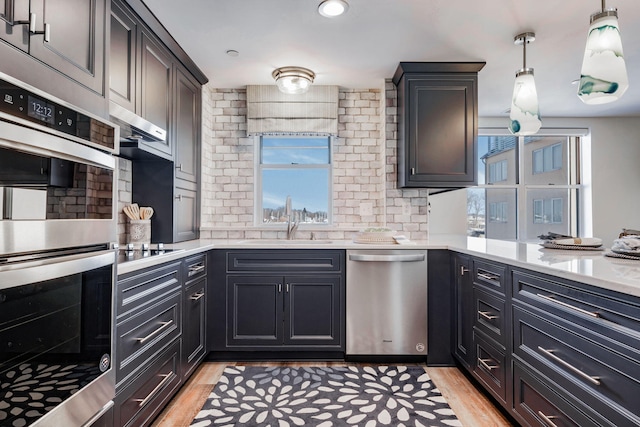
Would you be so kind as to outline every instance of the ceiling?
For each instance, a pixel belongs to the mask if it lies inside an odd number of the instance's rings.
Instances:
[[[144,0],[148,6],[210,80],[210,85],[217,88],[236,88],[251,84],[273,84],[272,71],[281,66],[300,66],[312,69],[317,75],[315,85],[337,85],[347,88],[382,88],[386,77],[391,79],[400,61],[485,61],[486,65],[479,74],[479,112],[481,117],[508,116],[515,73],[522,65],[522,47],[514,45],[513,36],[526,31],[536,32],[536,41],[527,47],[527,66],[534,68],[542,117],[640,116],[640,0],[609,0],[607,7],[617,7],[630,86],[619,102],[596,106],[583,104],[576,95],[577,85],[570,83],[579,77],[590,15],[601,8],[599,0],[407,0],[349,0],[350,8],[345,15],[329,19],[317,14],[318,0]],[[240,53],[235,58],[225,53],[234,49]]]

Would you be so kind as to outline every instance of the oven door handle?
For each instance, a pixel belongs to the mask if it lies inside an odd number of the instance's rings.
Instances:
[[[56,257],[16,263],[14,265],[8,264],[0,266],[0,290],[54,279],[76,274],[95,269],[109,265],[115,265],[116,259],[116,254],[115,250],[104,250],[101,251]]]

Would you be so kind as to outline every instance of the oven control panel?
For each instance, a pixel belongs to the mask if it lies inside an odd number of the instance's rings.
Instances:
[[[115,147],[114,126],[99,119],[95,118],[69,107],[53,101],[44,96],[40,95],[0,78],[0,113],[9,120],[15,118],[42,126],[76,138],[94,145],[113,151]]]

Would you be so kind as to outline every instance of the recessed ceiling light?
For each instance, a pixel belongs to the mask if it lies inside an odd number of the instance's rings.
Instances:
[[[349,6],[346,0],[323,0],[318,7],[318,11],[322,16],[332,18],[344,14],[348,10]]]
[[[227,49],[226,54],[231,57],[235,57],[239,56],[239,52],[235,50],[228,50]]]

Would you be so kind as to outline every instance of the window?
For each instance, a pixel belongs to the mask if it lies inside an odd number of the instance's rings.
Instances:
[[[495,163],[488,163],[489,169],[489,176],[488,183],[494,183],[508,180],[507,179],[507,160],[502,160]]]
[[[562,143],[558,143],[532,151],[533,173],[543,173],[562,169],[563,166]]]
[[[259,159],[256,176],[259,180],[256,186],[257,192],[257,224],[273,224],[284,223],[288,221],[285,211],[287,197],[291,197],[292,213],[292,220],[302,223],[317,224],[329,224],[331,220],[331,137],[285,136],[262,136],[259,140]]]
[[[534,209],[533,214],[533,222],[537,224],[541,223],[546,224],[561,224],[563,221],[563,198],[554,198],[552,199],[534,199],[533,202]]]
[[[582,190],[580,175],[580,136],[552,136],[538,135],[523,137],[508,135],[480,135],[478,139],[478,186],[467,190],[467,235],[507,240],[535,240],[537,236],[551,232],[577,236],[580,225],[577,220],[581,217]]]
[[[496,202],[494,203],[490,203],[489,208],[490,215],[489,216],[489,222],[496,222],[507,223],[507,216],[508,206],[507,202]]]

